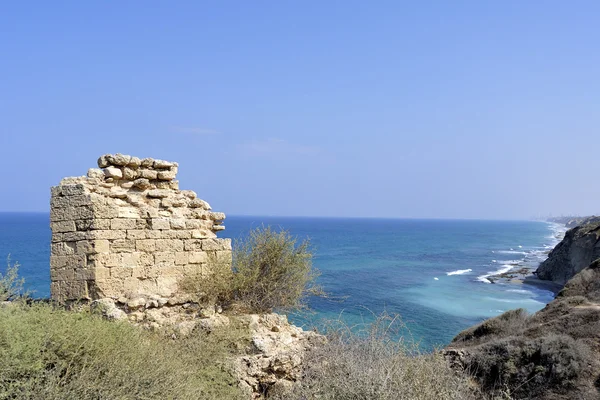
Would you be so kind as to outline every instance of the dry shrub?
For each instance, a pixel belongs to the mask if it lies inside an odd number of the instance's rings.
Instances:
[[[385,315],[378,318],[376,322],[362,329],[345,326],[342,322],[327,335],[328,341],[323,345],[313,349],[307,356],[304,366],[304,375],[303,380],[279,398],[285,399],[358,400],[366,399],[375,400],[429,399],[456,399],[464,400],[476,398],[470,386],[468,377],[456,373],[449,368],[442,355],[437,352],[425,354],[420,352],[417,345],[402,339],[394,341],[395,333],[402,325],[398,318]]]
[[[7,258],[7,267],[4,274],[0,273],[0,301],[12,301],[26,297],[27,297],[27,293],[25,293],[23,288],[24,280],[18,276],[19,263],[15,262],[11,264],[10,255]]]
[[[319,289],[315,282],[319,272],[312,266],[312,256],[308,240],[299,243],[285,230],[276,231],[268,227],[260,227],[250,232],[246,239],[236,241],[233,251],[232,265],[212,259],[208,275],[188,278],[181,283],[181,287],[186,291],[198,294],[204,301],[215,302],[227,308],[235,305],[244,311],[257,313],[270,312],[274,309],[294,309],[302,307],[307,295],[318,293]]]
[[[239,398],[236,381],[228,371],[228,367],[225,363],[232,351],[229,346],[228,334],[194,335],[184,340],[173,340],[162,335],[142,330],[125,322],[110,322],[84,312],[65,311],[46,304],[20,305],[14,304],[0,308],[0,399],[232,399]]]
[[[528,339],[513,337],[493,340],[470,350],[471,354],[467,367],[478,379],[485,390],[492,394],[499,388],[507,388],[514,397],[521,398],[527,398],[534,397],[546,392],[549,388],[568,388],[572,386],[587,365],[587,360],[591,356],[590,349],[581,341],[575,340],[569,336],[551,334],[537,339]]]
[[[525,329],[530,318],[525,309],[521,308],[507,311],[496,317],[488,319],[478,325],[469,328],[459,333],[452,341],[453,345],[462,342],[472,341],[474,344],[481,339],[487,340],[490,337],[503,337],[517,334]]]

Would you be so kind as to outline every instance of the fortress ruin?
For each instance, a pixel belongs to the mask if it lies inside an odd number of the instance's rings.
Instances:
[[[161,302],[174,301],[178,294],[178,286],[182,279],[190,275],[206,274],[210,268],[209,261],[231,262],[231,240],[217,237],[216,233],[225,228],[221,224],[225,217],[224,213],[211,211],[211,207],[191,190],[179,190],[179,182],[175,180],[178,169],[178,163],[148,158],[139,158],[120,154],[108,155],[98,158],[98,168],[90,169],[86,176],[63,179],[58,186],[52,188],[50,221],[52,231],[51,254],[51,298],[61,303],[108,298],[125,302],[140,297]]]

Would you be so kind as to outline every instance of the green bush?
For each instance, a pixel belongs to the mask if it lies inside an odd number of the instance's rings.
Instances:
[[[319,272],[312,266],[312,254],[307,240],[299,243],[285,230],[276,231],[268,227],[261,227],[250,232],[247,238],[236,242],[233,251],[232,265],[212,259],[209,274],[189,278],[181,284],[184,289],[198,294],[205,300],[218,303],[226,307],[235,306],[246,312],[270,312],[274,309],[294,309],[302,307],[307,295],[319,293],[319,289],[315,282]]]
[[[354,327],[349,327],[341,323],[327,335],[327,342],[309,352],[304,363],[304,375],[302,381],[285,393],[274,397],[282,399],[359,400],[430,400],[435,399],[454,400],[466,400],[479,398],[470,386],[468,377],[452,371],[441,354],[437,352],[425,354],[420,352],[417,345],[403,340],[394,340],[395,334],[402,326],[398,319],[384,314],[374,323],[358,330]]]
[[[174,340],[159,334],[146,331],[125,322],[110,322],[85,312],[64,311],[47,304],[14,304],[0,308],[0,399],[226,399],[240,398],[236,381],[228,371],[226,361],[233,352],[231,345],[230,331],[219,332],[208,335],[198,333],[187,338]]]
[[[0,273],[0,301],[13,301],[23,297],[27,297],[27,294],[23,291],[24,279],[18,277],[19,264],[16,262],[11,264],[10,255],[7,259],[7,266],[5,274]]]

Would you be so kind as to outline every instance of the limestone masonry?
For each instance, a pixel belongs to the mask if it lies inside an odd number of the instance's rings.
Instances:
[[[99,169],[90,169],[85,177],[64,178],[52,191],[50,220],[52,232],[51,255],[51,297],[60,302],[109,298],[123,302],[138,298],[153,299],[159,302],[175,301],[181,279],[191,275],[205,274],[209,271],[211,262],[231,262],[231,240],[216,238],[216,233],[224,228],[221,223],[225,217],[224,213],[212,211],[208,203],[198,198],[192,190],[179,190],[179,183],[175,179],[178,169],[178,163],[148,158],[143,159],[120,154],[101,156],[98,160]]]

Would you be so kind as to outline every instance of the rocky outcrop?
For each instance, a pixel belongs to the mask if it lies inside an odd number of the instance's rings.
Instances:
[[[587,219],[581,224],[567,231],[563,239],[549,254],[548,259],[541,263],[535,273],[540,280],[549,280],[561,285],[564,285],[570,279],[588,266],[593,261],[600,257],[600,217],[592,217]]]
[[[313,347],[323,343],[326,338],[312,331],[305,331],[299,327],[289,324],[285,316],[276,314],[266,314],[264,315],[247,315],[239,318],[249,329],[251,333],[252,353],[237,358],[234,363],[234,370],[239,379],[242,390],[254,398],[283,393],[302,377],[302,364],[307,353]]]
[[[312,331],[306,331],[289,323],[286,316],[278,314],[256,314],[226,315],[217,307],[192,303],[186,303],[182,305],[157,307],[144,299],[129,305],[107,298],[93,301],[90,309],[110,320],[128,320],[138,326],[155,330],[166,328],[174,339],[187,336],[196,330],[211,332],[217,329],[232,329],[246,333],[236,345],[244,350],[231,361],[232,371],[237,378],[240,389],[250,399],[257,399],[278,393],[283,393],[302,378],[302,366],[307,352],[325,341],[325,337]]]

